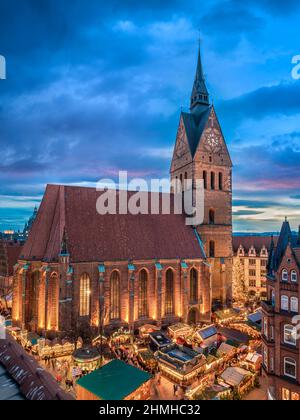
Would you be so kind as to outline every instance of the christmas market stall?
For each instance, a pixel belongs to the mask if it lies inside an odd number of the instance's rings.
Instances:
[[[222,381],[231,386],[234,391],[241,395],[243,395],[249,391],[254,385],[255,379],[255,375],[249,371],[238,367],[228,367],[222,374],[220,377],[221,381]]]
[[[138,360],[143,367],[148,371],[154,371],[157,367],[157,362],[155,358],[153,352],[148,349],[142,349],[137,352]]]
[[[96,370],[90,374],[83,377],[78,380],[76,386],[76,392],[77,400],[107,400],[111,401],[116,400],[146,400],[150,398],[150,392],[152,377],[150,374],[119,360],[114,360],[101,368]]]
[[[149,324],[145,324],[139,328],[139,334],[140,338],[144,339],[149,338],[149,334],[155,332],[160,331],[160,328],[154,325]]]
[[[189,348],[175,344],[172,344],[159,350],[155,353],[161,373],[170,380],[181,385],[187,386],[192,384],[199,373],[203,373],[206,368],[206,357],[203,355]]]
[[[177,339],[175,338],[181,337],[185,338],[189,336],[193,333],[193,329],[190,325],[182,323],[178,323],[174,325],[168,327],[168,332],[171,337]]]
[[[150,343],[149,345],[151,350],[155,352],[156,351],[163,348],[168,346],[172,344],[172,341],[164,334],[160,331],[157,332],[149,333]]]
[[[75,366],[79,368],[82,372],[86,371],[91,372],[89,371],[93,371],[98,368],[101,364],[101,356],[97,349],[94,347],[84,347],[79,349],[78,349],[73,353],[72,357],[74,365]]]

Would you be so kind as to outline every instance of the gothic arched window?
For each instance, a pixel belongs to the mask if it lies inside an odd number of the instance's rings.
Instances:
[[[111,276],[110,283],[110,317],[113,321],[114,320],[120,319],[120,276],[118,272],[114,271]]]
[[[139,278],[139,308],[138,306],[139,312],[139,318],[149,317],[148,316],[148,295],[147,291],[148,285],[148,275],[147,271],[144,269],[140,271]]]
[[[90,304],[91,290],[90,277],[85,273],[81,276],[80,281],[80,316],[90,316]]]
[[[213,172],[211,172],[211,190],[215,190],[215,173]]]
[[[39,271],[34,271],[32,274],[27,276],[26,279],[26,296],[28,296],[28,298],[26,302],[26,320],[29,324],[32,321],[36,321],[38,316],[38,298],[39,276]]]
[[[174,274],[172,269],[168,269],[166,273],[166,282],[165,301],[165,314],[168,315],[173,315],[174,313]]]
[[[223,188],[223,175],[220,171],[219,176],[219,190],[221,190],[222,192]]]
[[[207,189],[207,172],[205,171],[203,171],[203,175],[204,189]]]
[[[53,330],[57,328],[58,328],[58,304],[59,292],[58,277],[57,273],[53,273],[50,278],[48,292],[48,294],[49,316],[47,328]]]
[[[198,301],[198,273],[196,269],[194,268],[192,268],[190,272],[190,300],[193,304],[194,303]]]
[[[209,256],[210,258],[214,258],[215,256],[215,243],[214,241],[210,241],[209,244]]]
[[[210,209],[209,212],[209,224],[215,224],[215,211],[212,209]]]

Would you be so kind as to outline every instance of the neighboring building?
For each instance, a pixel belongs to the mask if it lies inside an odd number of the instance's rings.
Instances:
[[[198,65],[191,98],[190,112],[181,112],[176,142],[170,172],[173,183],[177,179],[183,182],[186,179],[192,179],[195,186],[198,179],[203,181],[205,193],[204,223],[198,226],[197,229],[204,243],[205,251],[212,266],[212,297],[214,303],[231,304],[232,294],[232,259],[233,255],[232,246],[232,163],[214,106],[210,104],[209,95],[206,87],[199,49]]]
[[[233,295],[238,301],[239,289],[243,283],[245,294],[249,299],[266,299],[266,285],[267,265],[272,238],[272,236],[251,235],[247,236],[240,235],[242,236],[233,236],[233,249],[234,253],[233,266]],[[277,242],[277,237],[272,239]]]
[[[21,243],[9,241],[0,240],[0,306],[7,306],[11,305],[13,281],[14,267],[17,263],[19,258],[22,247]]]
[[[122,361],[118,360],[114,360],[109,363],[78,380],[76,386],[76,400],[107,400],[111,401],[118,400],[148,400],[150,397],[152,375],[133,366],[129,365]]]
[[[282,226],[281,232],[276,246],[272,241],[268,264],[267,287],[267,302],[262,302],[263,316],[263,362],[264,368],[268,375],[269,383],[268,393],[269,399],[284,400],[300,400],[300,363],[299,332],[299,299],[300,295],[299,290],[300,268],[300,228],[298,237],[292,235],[289,223],[286,219]]]

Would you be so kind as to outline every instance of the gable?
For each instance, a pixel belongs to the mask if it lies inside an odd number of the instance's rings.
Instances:
[[[186,129],[182,115],[181,116],[180,121],[177,133],[176,141],[174,149],[172,161],[171,166],[171,172],[172,172],[189,163],[192,161],[192,157],[189,145],[187,133]]]
[[[206,121],[205,126],[201,134],[200,140],[197,147],[195,154],[196,159],[202,158],[203,154],[213,156],[216,158],[214,161],[216,163],[227,166],[232,166],[232,162],[220,124],[215,111],[214,107],[212,106],[208,117]]]

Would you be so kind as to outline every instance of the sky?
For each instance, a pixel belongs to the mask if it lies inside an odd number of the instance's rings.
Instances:
[[[294,230],[300,222],[300,80],[292,79],[292,57],[300,54],[299,34],[300,4],[299,0],[251,0],[244,2],[237,0],[144,1],[60,0],[0,0],[0,54],[6,58],[7,79],[0,82],[0,229],[21,228],[41,199],[47,183],[90,186],[102,178],[115,178],[120,170],[128,170],[130,177],[158,178],[168,177],[181,108],[188,109],[197,60],[198,39],[200,35],[204,69],[207,82],[234,164],[233,214],[235,231],[254,232],[279,231],[284,216],[288,217]]]

